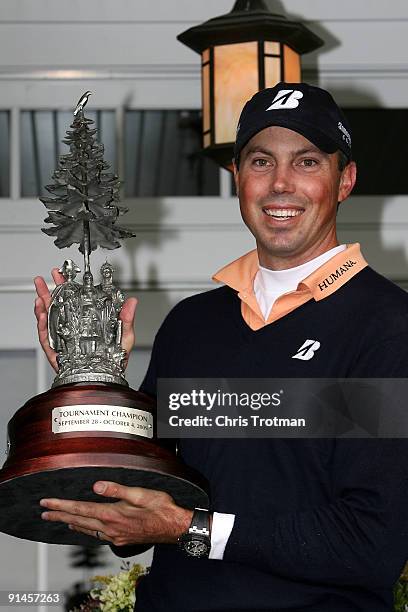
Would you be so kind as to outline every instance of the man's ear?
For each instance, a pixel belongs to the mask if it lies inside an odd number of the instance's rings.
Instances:
[[[341,202],[345,200],[349,196],[353,189],[356,181],[357,173],[357,169],[355,161],[351,161],[343,170],[341,174],[339,186],[339,190],[338,201]]]
[[[239,198],[239,171],[235,161],[235,159],[234,157],[232,161],[233,163],[233,170],[235,186],[236,192],[236,194]]]

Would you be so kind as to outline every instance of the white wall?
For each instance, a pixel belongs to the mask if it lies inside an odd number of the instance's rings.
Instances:
[[[122,137],[124,108],[200,108],[200,57],[176,41],[176,35],[190,26],[232,9],[233,0],[69,0],[3,0],[0,5],[0,107],[12,111],[11,170],[11,198],[0,200],[0,384],[8,389],[7,403],[3,400],[1,424],[16,410],[25,398],[47,387],[49,376],[40,356],[36,356],[37,344],[32,308],[32,277],[39,273],[49,278],[50,267],[63,261],[69,253],[56,251],[51,239],[39,232],[46,211],[38,200],[19,198],[19,110],[24,108],[71,109],[82,92],[89,89],[94,93],[89,106],[117,109],[117,139]],[[159,324],[171,306],[186,295],[211,287],[210,276],[219,267],[253,247],[253,240],[241,223],[237,203],[229,194],[229,177],[222,171],[222,198],[155,198],[127,201],[131,209],[126,221],[137,230],[137,238],[109,256],[121,271],[121,284],[140,299],[137,320],[138,347],[148,349]],[[286,13],[300,17],[327,42],[325,48],[304,58],[304,79],[328,87],[342,105],[406,107],[408,98],[408,2],[371,0],[333,2],[325,0],[285,0]],[[340,240],[360,243],[373,266],[406,287],[408,283],[408,197],[354,197],[341,207],[339,218]],[[68,570],[67,551],[60,547],[45,547],[1,536],[0,565],[16,569],[0,576],[0,591],[10,585],[8,574],[21,577],[20,588],[48,587],[61,588],[74,581],[74,571]],[[131,381],[134,386],[142,374],[148,354],[140,352],[134,362]],[[11,365],[29,383],[20,387],[10,376]],[[95,266],[105,258],[105,252],[94,256]],[[18,573],[22,558],[30,569]],[[68,252],[79,261],[76,250]]]

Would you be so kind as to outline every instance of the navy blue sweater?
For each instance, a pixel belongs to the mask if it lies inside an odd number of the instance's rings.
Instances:
[[[222,560],[199,560],[186,558],[174,545],[156,545],[150,575],[142,580],[138,588],[136,612],[237,611],[389,612],[392,608],[392,589],[408,557],[408,442],[404,439],[213,439],[179,440],[179,452],[184,461],[201,472],[210,482],[212,510],[236,515],[235,523]],[[368,266],[327,298],[317,302],[312,299],[284,317],[256,331],[250,329],[241,317],[240,302],[235,291],[225,287],[194,296],[181,302],[171,311],[156,336],[150,365],[141,390],[155,396],[157,377],[408,377],[408,295]],[[291,358],[306,339],[318,340],[321,346],[312,359],[306,361]],[[113,549],[121,555],[127,550]]]

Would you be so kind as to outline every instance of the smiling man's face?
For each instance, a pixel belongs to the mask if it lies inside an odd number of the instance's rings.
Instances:
[[[338,153],[329,154],[322,151],[300,134],[286,128],[275,126],[266,128],[255,135],[241,151],[239,169],[234,169],[236,186],[243,220],[256,239],[259,261],[262,266],[276,270],[289,268],[305,263],[337,245],[336,226],[337,204],[347,198],[355,183],[356,169],[354,162],[349,163],[343,171],[338,170]]]

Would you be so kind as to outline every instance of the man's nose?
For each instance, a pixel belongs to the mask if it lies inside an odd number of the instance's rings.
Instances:
[[[293,193],[295,189],[292,175],[291,168],[284,164],[276,164],[275,168],[271,174],[271,188],[274,193]]]

